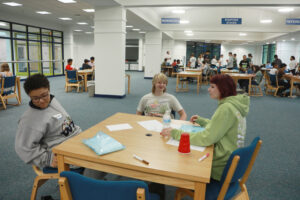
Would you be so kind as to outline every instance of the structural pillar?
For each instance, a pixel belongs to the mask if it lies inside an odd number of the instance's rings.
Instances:
[[[147,32],[145,38],[145,55],[146,53],[145,62],[145,69],[144,78],[153,78],[154,75],[158,73],[160,73],[161,65],[161,59],[162,39],[162,33],[161,31],[157,31],[155,32]]]
[[[64,31],[64,60],[66,60],[70,58],[73,58],[74,54],[73,49],[74,48],[73,45],[74,44],[73,39],[73,33],[72,29],[69,28]],[[65,64],[66,66],[66,61]]]
[[[126,10],[122,7],[118,6],[116,7],[102,7],[96,8],[94,21],[95,27],[94,35],[95,43],[94,50],[95,48],[95,58],[96,62],[95,77],[95,96],[102,97],[113,97],[120,98],[125,97],[125,54],[126,32]]]

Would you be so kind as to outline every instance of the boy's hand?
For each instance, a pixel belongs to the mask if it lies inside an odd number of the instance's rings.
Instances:
[[[195,123],[198,118],[198,115],[194,115],[190,118],[190,122]]]
[[[165,128],[165,130],[164,128],[160,134],[161,135],[164,137],[170,137],[171,136],[171,132],[172,128]]]

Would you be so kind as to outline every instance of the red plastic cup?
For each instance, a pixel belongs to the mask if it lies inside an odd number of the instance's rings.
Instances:
[[[190,135],[187,133],[182,133],[181,136],[179,144],[178,151],[181,153],[190,153]]]

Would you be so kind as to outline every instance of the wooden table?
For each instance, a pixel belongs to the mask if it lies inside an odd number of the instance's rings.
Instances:
[[[176,86],[176,92],[180,91],[179,87],[178,87],[180,80],[180,78],[189,78],[187,77],[193,78],[197,78],[197,92],[199,95],[199,89],[201,86],[202,76],[202,72],[190,72],[184,71],[182,72],[176,73],[177,77]]]
[[[224,69],[219,70],[221,71],[221,74],[230,73],[239,73],[239,70],[234,70]]]
[[[85,91],[87,91],[87,76],[93,74],[93,70],[78,70],[78,74],[83,76],[84,78]]]
[[[161,69],[162,67],[164,74],[167,70],[168,72],[168,76],[171,77],[173,72],[173,66],[161,66]]]
[[[21,103],[22,99],[21,98],[21,90],[20,81],[20,77],[18,76],[16,76],[16,81],[17,85],[18,95],[20,103]]]
[[[190,68],[186,68],[185,71],[190,72],[200,72],[204,71],[198,68],[197,70],[196,68],[194,69]]]
[[[290,79],[290,86],[291,84],[290,89],[290,96],[288,97],[292,97],[292,93],[294,86],[294,82],[300,82],[300,76],[291,76]]]
[[[129,74],[125,74],[125,77],[129,78],[128,79],[128,94],[130,94],[130,75]]]
[[[237,86],[237,84],[239,79],[247,79],[249,80],[249,84],[248,91],[249,97],[251,94],[251,80],[254,76],[255,78],[255,74],[251,74],[237,73],[226,73],[229,75],[233,78]]]
[[[145,129],[137,123],[138,121],[151,120],[155,119],[162,122],[162,118],[157,118],[153,117],[122,113],[117,113],[103,121],[74,137],[53,148],[53,152],[57,155],[58,161],[58,172],[69,170],[69,164],[124,176],[173,186],[195,190],[195,194],[194,199],[201,200],[205,199],[206,184],[210,182],[213,153],[213,146],[207,147],[204,152],[192,150],[190,154],[182,154],[177,151],[177,147],[166,144],[166,139],[162,138],[158,132],[149,131]],[[123,150],[98,157],[93,151],[82,143],[82,140],[93,137],[99,131],[106,133],[127,147]],[[122,123],[128,123],[134,128],[130,129],[110,132],[105,125],[121,124]],[[151,164],[147,165],[133,158],[133,153],[148,161]],[[202,162],[198,162],[198,159],[207,153],[211,155]],[[176,120],[172,120],[172,123],[188,124],[191,122]],[[153,136],[146,136],[147,133],[151,133]]]

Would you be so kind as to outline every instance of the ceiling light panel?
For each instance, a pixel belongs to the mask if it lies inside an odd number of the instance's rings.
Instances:
[[[72,0],[58,0],[59,2],[66,3],[76,3],[76,1]]]
[[[185,12],[185,10],[172,10],[172,13],[177,14],[184,14]]]
[[[188,24],[190,22],[187,20],[180,20],[180,24]]]
[[[50,12],[44,11],[37,11],[36,13],[44,15],[51,14]]]
[[[133,26],[131,25],[126,25],[126,28],[133,28]]]
[[[140,31],[140,29],[131,29],[134,31]]]
[[[23,5],[15,2],[5,2],[3,3],[2,4],[15,7],[16,6],[21,6]]]
[[[247,36],[247,34],[245,33],[239,33],[240,36]]]
[[[272,23],[272,20],[270,19],[264,19],[259,21],[261,22],[259,23],[267,24],[268,23]]]
[[[86,12],[91,13],[95,12],[95,9],[81,9]]]
[[[62,17],[63,18],[58,18],[65,21],[69,21],[73,19],[72,18]]]
[[[294,8],[281,8],[277,10],[279,11],[277,12],[286,13],[294,11]]]
[[[88,25],[88,23],[86,22],[79,22],[76,24],[81,25]]]
[[[75,29],[77,30],[73,30],[76,32],[81,32],[83,30]]]

